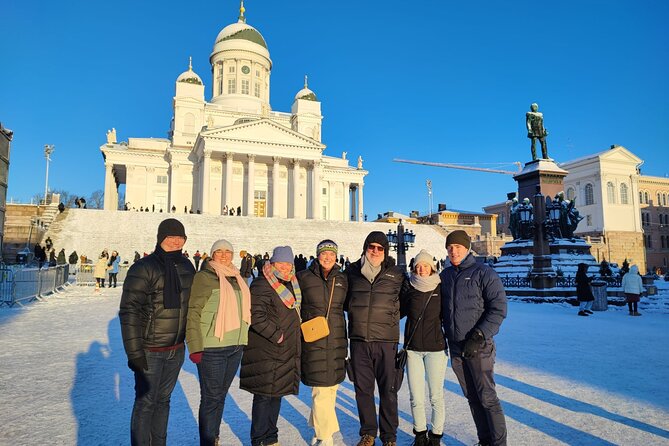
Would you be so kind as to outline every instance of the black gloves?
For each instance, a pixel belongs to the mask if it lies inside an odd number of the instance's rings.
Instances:
[[[148,365],[146,359],[144,355],[140,356],[142,357],[129,358],[128,361],[128,366],[132,371],[137,372],[141,372],[144,370],[148,370]]]
[[[478,356],[480,348],[485,344],[485,338],[482,332],[478,329],[474,329],[466,339],[465,341],[464,348],[462,353],[462,357],[470,359]]]

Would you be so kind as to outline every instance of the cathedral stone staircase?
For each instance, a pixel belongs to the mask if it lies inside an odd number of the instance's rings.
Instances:
[[[245,250],[254,254],[269,252],[277,245],[291,245],[295,254],[314,255],[317,242],[327,238],[334,240],[339,246],[339,253],[350,258],[352,262],[360,258],[364,240],[369,232],[376,230],[387,233],[389,229],[396,230],[397,225],[388,223],[366,223],[333,221],[184,214],[148,213],[128,211],[110,211],[86,209],[70,209],[52,223],[44,237],[51,237],[57,252],[63,247],[68,256],[74,249],[80,255],[85,254],[90,259],[95,259],[103,249],[117,250],[123,260],[132,260],[135,250],[141,254],[150,252],[155,248],[157,228],[162,219],[173,217],[181,221],[185,226],[188,239],[184,248],[191,256],[197,250],[208,253],[214,241],[221,238],[229,239],[237,252]],[[422,249],[426,249],[438,259],[446,258],[445,236],[431,226],[407,224],[406,228],[416,232],[416,245],[407,252],[407,262]],[[234,263],[239,265],[240,259],[236,254]],[[391,255],[396,258],[396,253],[391,251]]]

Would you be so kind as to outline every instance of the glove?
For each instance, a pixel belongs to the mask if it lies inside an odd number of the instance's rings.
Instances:
[[[143,356],[128,359],[128,367],[134,372],[141,372],[145,370],[148,370],[148,365],[146,359],[144,355],[141,355]]]
[[[201,362],[203,354],[203,352],[193,352],[195,353],[190,353],[189,358],[194,364],[198,364]]]
[[[469,359],[477,357],[479,353],[480,348],[484,345],[485,338],[482,332],[478,329],[474,329],[465,341],[464,350],[463,348],[462,357]]]

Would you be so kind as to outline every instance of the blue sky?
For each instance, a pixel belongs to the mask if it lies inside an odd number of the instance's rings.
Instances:
[[[545,118],[550,156],[559,163],[607,149],[612,144],[623,145],[644,160],[642,173],[659,176],[669,175],[667,152],[669,137],[669,1],[490,1],[468,2],[440,1],[245,1],[247,21],[264,35],[272,57],[271,104],[274,110],[289,111],[295,93],[302,88],[304,73],[323,105],[325,155],[338,156],[345,150],[353,161],[361,154],[370,173],[365,180],[365,211],[371,218],[386,210],[428,210],[426,179],[432,179],[435,203],[446,203],[450,208],[480,211],[482,206],[502,201],[516,186],[512,176],[392,163],[393,157],[449,163],[493,163],[531,160],[523,116],[532,102],[538,102]],[[16,133],[12,144],[8,198],[24,201],[44,190],[44,144],[55,144],[49,175],[49,187],[84,196],[103,188],[104,168],[99,146],[105,142],[105,131],[115,126],[120,141],[132,137],[165,137],[168,132],[175,78],[187,68],[189,55],[206,86],[206,98],[211,98],[211,76],[208,58],[219,30],[238,19],[238,0],[174,1],[56,2],[25,0],[4,5],[0,39],[0,121]]]

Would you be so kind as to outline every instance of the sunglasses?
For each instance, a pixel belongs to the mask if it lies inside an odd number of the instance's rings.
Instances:
[[[369,245],[367,248],[367,250],[371,251],[384,252],[385,248],[382,246]]]

